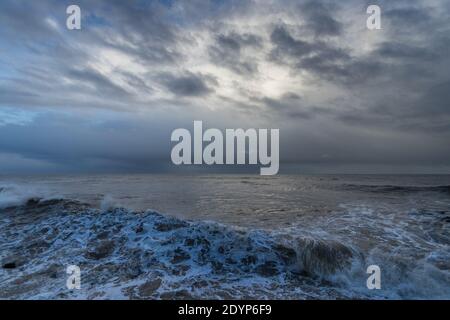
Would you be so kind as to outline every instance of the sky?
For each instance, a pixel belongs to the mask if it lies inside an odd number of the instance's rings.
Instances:
[[[178,172],[179,168],[170,163],[171,132],[178,127],[192,130],[193,120],[202,120],[205,128],[280,128],[280,172],[319,173],[450,173],[450,2],[446,0],[342,1],[263,0],[121,1],[17,1],[1,0],[0,5],[0,174],[103,172]],[[81,30],[67,30],[66,7],[76,3],[81,9]],[[368,30],[366,8],[373,3],[381,7],[381,30]]]

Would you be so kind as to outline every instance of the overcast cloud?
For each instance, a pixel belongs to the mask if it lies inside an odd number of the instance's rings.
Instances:
[[[0,1],[0,174],[38,172],[166,171],[175,169],[170,164],[170,132],[178,127],[192,128],[192,120],[203,120],[206,127],[231,128],[280,128],[281,172],[296,163],[299,172],[380,172],[450,172],[450,3],[446,0],[359,1],[355,0],[331,1],[194,0],[188,1],[5,1]],[[66,6],[77,3],[82,9],[82,30],[66,30]],[[379,4],[382,10],[382,30],[368,30],[366,9],[369,4]]]

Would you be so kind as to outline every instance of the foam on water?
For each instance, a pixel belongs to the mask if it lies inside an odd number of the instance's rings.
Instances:
[[[24,204],[29,200],[33,198],[42,198],[46,197],[45,192],[34,187],[22,185],[12,184],[8,184],[0,187],[0,209],[9,207],[14,206],[18,206]]]
[[[0,221],[0,257],[3,265],[13,263],[14,269],[0,269],[0,298],[138,298],[259,298],[297,299],[316,298],[332,299],[339,298],[450,298],[448,289],[450,285],[448,243],[446,238],[434,238],[418,233],[414,226],[398,226],[395,215],[386,215],[381,219],[369,208],[357,207],[345,208],[346,214],[334,218],[326,217],[318,218],[317,228],[303,225],[271,231],[230,226],[210,221],[188,221],[160,214],[151,210],[140,212],[117,208],[114,201],[108,196],[102,210],[73,200],[38,200],[34,196],[21,204],[3,209]],[[73,264],[80,266],[82,273],[82,289],[78,291],[67,291],[65,268]],[[367,277],[366,266],[377,263],[382,269],[382,290],[368,290],[365,286]],[[366,245],[358,233],[373,230],[367,236],[366,243],[372,243],[371,238],[379,237],[379,246]]]

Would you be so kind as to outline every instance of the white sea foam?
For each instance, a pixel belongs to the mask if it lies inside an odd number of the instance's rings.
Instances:
[[[9,207],[16,206],[24,204],[29,200],[35,198],[43,198],[47,196],[45,192],[36,188],[23,185],[11,184],[7,184],[0,187],[0,208],[4,208]]]
[[[108,195],[104,195],[100,203],[100,209],[103,211],[108,211],[113,210],[118,208],[122,208],[125,206],[121,203],[111,195],[107,194]]]
[[[190,221],[176,218],[149,210],[141,212],[120,208],[121,202],[136,198],[123,196],[117,199],[117,192],[106,190],[93,194],[93,205],[83,204],[73,200],[48,200],[57,198],[45,189],[18,184],[3,185],[0,193],[1,205],[0,214],[0,263],[14,262],[17,267],[11,270],[0,269],[0,281],[3,285],[0,298],[118,298],[269,298],[296,299],[315,298],[332,299],[341,298],[402,299],[449,299],[450,275],[450,242],[449,217],[444,192],[432,192],[437,201],[418,207],[411,201],[411,207],[405,206],[402,198],[394,197],[396,201],[403,201],[403,205],[397,207],[386,201],[376,202],[348,201],[335,210],[311,215],[290,216],[293,222],[287,227],[260,229],[250,226],[237,227],[210,221]],[[65,287],[65,267],[74,264],[82,266],[82,290],[69,292]],[[381,290],[368,290],[366,268],[373,264],[381,267]],[[273,205],[265,212],[260,207],[255,216],[265,218],[272,217]],[[266,185],[257,180],[251,187],[266,189]],[[392,192],[388,198],[369,192],[378,199],[392,199]],[[238,212],[242,203],[238,200],[233,208]],[[96,205],[101,198],[100,208]]]

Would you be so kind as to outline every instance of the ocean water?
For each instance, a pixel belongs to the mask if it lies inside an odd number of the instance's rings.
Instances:
[[[212,175],[111,175],[0,177],[0,262],[0,298],[73,299],[81,298],[96,299],[175,299],[180,298],[269,299],[450,299],[450,175],[280,175],[273,177],[250,175]],[[67,265],[78,265],[81,270],[81,290],[67,290]],[[381,269],[381,290],[368,290],[366,268],[375,264]]]

